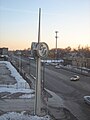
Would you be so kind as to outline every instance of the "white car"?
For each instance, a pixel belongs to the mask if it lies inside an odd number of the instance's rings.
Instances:
[[[75,75],[71,77],[70,80],[73,81],[79,80],[81,78],[77,75]]]
[[[90,96],[84,96],[84,101],[88,104],[90,105]]]
[[[58,65],[54,67],[58,69],[60,68],[62,68]]]

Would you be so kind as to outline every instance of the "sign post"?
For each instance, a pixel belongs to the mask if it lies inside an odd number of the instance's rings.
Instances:
[[[49,48],[48,50],[48,45],[46,43],[42,42],[40,42],[40,20],[41,14],[41,10],[39,7],[39,21],[38,36],[38,42],[33,42],[31,46],[32,52],[33,57],[36,59],[36,77],[35,92],[35,109],[34,107],[35,111],[34,110],[35,114],[36,115],[40,116],[41,114],[41,58],[46,57],[48,54]]]
[[[41,61],[40,57],[37,56],[36,61],[36,88],[35,95],[36,93],[35,98],[35,114],[40,116],[41,114],[41,65],[40,61]],[[40,42],[40,27],[41,13],[41,8],[39,8],[39,20],[38,33],[38,45]]]

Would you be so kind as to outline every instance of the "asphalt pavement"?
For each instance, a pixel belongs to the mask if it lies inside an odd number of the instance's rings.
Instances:
[[[48,68],[44,68],[46,69],[45,73],[45,80],[47,88],[50,88],[46,91],[52,96],[48,96],[47,98],[44,98],[46,102],[45,102],[43,107],[46,109],[46,113],[48,114],[48,113],[56,120],[89,120],[90,116],[89,114],[90,109],[89,106],[86,105],[81,97],[83,97],[83,95],[88,94],[90,91],[89,82],[89,78],[81,76],[80,77],[82,78],[82,82],[81,80],[76,83],[71,83],[69,79],[71,72],[70,74],[64,70],[55,70],[55,72],[51,67],[51,70],[49,66],[49,70]],[[31,102],[30,103],[29,99],[17,99],[18,100],[12,99],[2,99],[4,100],[0,100],[0,109],[3,111],[9,111],[18,110],[16,111],[23,110],[29,110],[33,111],[34,106],[34,102]],[[31,76],[31,81],[33,81]],[[87,81],[87,82],[85,81],[86,79]],[[34,101],[34,99],[32,100]],[[19,101],[21,100],[21,102]],[[6,105],[6,109],[5,107]],[[64,71],[64,74],[63,72]]]

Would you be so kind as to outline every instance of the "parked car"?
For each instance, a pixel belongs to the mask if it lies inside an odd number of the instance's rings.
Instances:
[[[77,75],[73,75],[70,79],[72,81],[76,81],[80,79],[81,78]]]
[[[90,105],[90,96],[84,96],[84,101],[88,104]]]

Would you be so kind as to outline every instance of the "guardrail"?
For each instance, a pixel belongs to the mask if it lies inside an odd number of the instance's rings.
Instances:
[[[67,70],[81,74],[86,76],[90,77],[90,72],[83,70],[85,69],[74,67],[76,66],[71,67],[63,66],[61,68],[65,69],[66,70]]]
[[[19,73],[29,85],[31,89],[32,88],[35,88],[35,83],[34,85],[35,80],[34,82],[35,78],[31,75],[29,75],[22,69],[24,68],[20,69],[16,66],[16,65],[11,62],[11,63]]]

